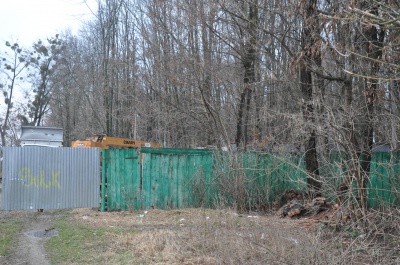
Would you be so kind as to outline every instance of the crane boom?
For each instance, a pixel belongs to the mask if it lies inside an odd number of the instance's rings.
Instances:
[[[127,138],[111,137],[103,135],[97,135],[95,136],[89,137],[85,140],[79,140],[71,142],[71,146],[77,148],[94,147],[98,147],[102,149],[121,148],[130,148],[149,147],[153,147],[157,148],[161,146],[152,142],[148,142],[144,141],[131,139]]]

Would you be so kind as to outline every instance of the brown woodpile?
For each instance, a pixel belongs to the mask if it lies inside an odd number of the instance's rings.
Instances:
[[[288,216],[289,217],[293,217],[314,216],[324,211],[326,211],[336,206],[331,203],[326,201],[326,198],[322,197],[317,197],[313,199],[308,199],[303,192],[297,190],[291,189],[287,189],[282,195],[282,200],[284,203],[276,213],[277,216],[284,217]]]

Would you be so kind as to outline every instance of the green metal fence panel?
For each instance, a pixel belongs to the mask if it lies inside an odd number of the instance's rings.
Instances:
[[[319,164],[320,175],[322,179],[323,183],[323,187],[322,188],[326,196],[329,201],[334,201],[337,197],[337,187],[343,182],[344,178],[348,173],[347,165],[346,161],[347,161],[345,154],[340,152],[331,152],[328,157],[320,157],[318,161],[322,161]]]
[[[103,158],[102,162],[103,164],[103,175],[102,177],[103,181],[102,186],[105,187],[103,194],[105,195],[105,200],[106,206],[102,207],[103,211],[106,207],[109,210],[130,210],[139,209],[141,200],[140,183],[140,155],[136,149],[112,149],[110,150],[103,150],[102,154]]]
[[[399,176],[399,153],[385,152],[376,152],[373,156],[371,162],[370,177],[370,181],[368,187],[368,200],[369,206],[373,207],[377,207],[381,204],[387,204],[389,205],[398,204],[399,198],[400,181]]]
[[[163,209],[190,207],[199,207],[236,206],[240,204],[251,207],[272,202],[281,196],[284,191],[289,188],[307,191],[307,186],[304,157],[294,154],[242,152],[238,153],[191,149],[164,149],[142,148],[140,153],[133,149],[121,150],[109,150],[103,151],[103,185],[107,187],[103,191],[103,199],[107,197],[107,206],[109,210],[158,208]],[[374,208],[383,202],[393,204],[399,204],[400,176],[400,153],[374,153],[371,162],[371,170],[368,188],[368,204]],[[334,200],[337,196],[337,188],[349,173],[351,160],[347,159],[345,154],[336,152],[326,158],[320,157],[320,172],[324,185],[323,189],[327,198]],[[354,193],[357,188],[354,182]]]
[[[212,156],[212,152],[203,150],[181,149],[157,149],[143,148],[141,151],[143,155],[142,174],[142,209],[153,208],[168,209],[198,206],[204,198],[205,194],[201,187],[202,184],[210,179],[211,166],[210,159]],[[209,182],[204,185],[208,186]]]
[[[142,199],[141,204],[141,208],[147,208],[152,206],[151,198],[150,194],[156,189],[157,181],[155,176],[148,176],[148,174],[145,175],[149,177],[146,177],[142,178],[142,184],[141,197]],[[153,166],[154,162],[158,163],[161,168],[163,165],[162,161],[153,161],[155,157],[150,155],[144,154],[143,153],[142,168],[142,172],[151,172],[150,170]],[[152,181],[155,181],[154,185],[153,186]]]
[[[290,188],[298,188],[305,184],[304,164],[301,158],[294,155],[265,153],[248,152],[232,153],[214,152],[213,181],[212,188],[216,204],[220,206],[238,206],[247,208],[250,207],[257,207],[261,205],[265,205],[275,200],[278,195],[280,196],[285,189]]]
[[[393,203],[396,205],[400,205],[400,152],[393,152],[392,151],[391,156],[392,154],[390,164],[391,166],[389,172],[389,184],[391,188],[392,197],[393,199]]]
[[[370,170],[370,176],[368,186],[368,202],[371,207],[376,207],[381,202],[385,201],[389,191],[387,185],[387,173],[385,166],[386,162],[390,161],[390,154],[388,153],[385,154],[381,153],[374,153],[374,155],[371,159]]]
[[[282,194],[283,191],[289,188],[303,190],[306,184],[305,180],[306,176],[304,168],[305,168],[304,163],[302,158],[293,154],[271,153],[266,154],[266,163],[265,168],[268,179],[268,183],[271,188],[271,193],[273,197],[275,197]]]

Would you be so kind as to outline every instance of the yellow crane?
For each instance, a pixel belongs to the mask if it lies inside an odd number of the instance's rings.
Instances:
[[[159,148],[160,145],[152,142],[148,142],[139,140],[135,140],[127,138],[111,137],[104,135],[98,135],[89,137],[85,140],[76,140],[71,143],[71,147],[80,148],[94,147],[98,147],[102,149],[122,148],[131,148],[148,147]]]

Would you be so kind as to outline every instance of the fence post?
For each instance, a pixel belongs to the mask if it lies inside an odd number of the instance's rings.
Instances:
[[[101,179],[101,212],[104,212],[106,207],[105,203],[106,203],[105,199],[106,193],[106,167],[107,163],[105,157],[106,159],[106,150],[102,150],[101,159],[102,178]]]

